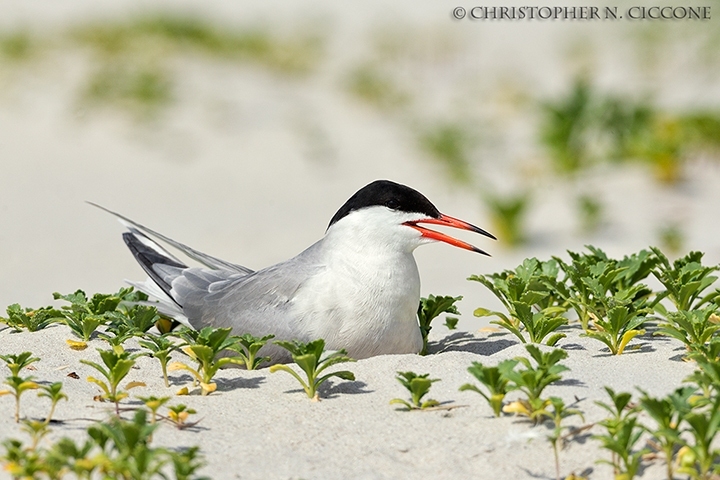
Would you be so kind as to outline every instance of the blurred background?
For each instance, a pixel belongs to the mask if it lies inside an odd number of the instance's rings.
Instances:
[[[452,8],[476,6],[457,1],[369,0],[355,4],[333,1],[216,1],[2,0],[0,9],[0,310],[12,302],[34,307],[52,304],[52,291],[116,292],[124,280],[144,277],[120,238],[121,226],[110,216],[84,203],[94,201],[207,253],[257,269],[293,256],[321,237],[331,216],[352,193],[373,179],[386,178],[412,186],[427,195],[442,212],[472,222],[500,236],[500,242],[458,234],[494,255],[487,258],[439,244],[417,249],[424,294],[462,295],[460,329],[474,329],[485,323],[472,317],[474,307],[499,308],[499,304],[481,285],[465,281],[469,275],[512,269],[528,256],[543,259],[592,244],[617,257],[657,244],[672,258],[694,249],[705,251],[707,264],[720,262],[720,0],[682,3],[711,7],[711,20],[479,21],[452,19]],[[583,4],[627,10],[633,3],[617,0],[611,4]],[[511,0],[482,5],[522,5]],[[552,6],[575,5],[557,0]]]

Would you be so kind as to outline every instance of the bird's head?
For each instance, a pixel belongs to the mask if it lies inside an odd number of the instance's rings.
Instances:
[[[441,213],[425,196],[410,187],[386,180],[377,180],[367,185],[355,193],[333,216],[328,227],[328,232],[335,231],[352,236],[356,241],[385,244],[389,247],[403,248],[412,251],[418,246],[428,242],[440,241],[464,249],[487,255],[484,251],[468,243],[425,227],[419,224],[432,224],[472,231],[496,239],[493,235],[478,227],[466,222]]]

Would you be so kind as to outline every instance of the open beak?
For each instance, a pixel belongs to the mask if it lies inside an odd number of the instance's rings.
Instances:
[[[466,230],[481,234],[490,238],[497,240],[495,236],[482,229],[464,221],[451,217],[447,215],[441,214],[440,218],[430,218],[407,222],[403,223],[419,231],[423,237],[447,243],[454,246],[479,253],[485,255],[490,256],[488,253],[470,244],[442,233],[431,230],[418,225],[420,223],[434,224]]]

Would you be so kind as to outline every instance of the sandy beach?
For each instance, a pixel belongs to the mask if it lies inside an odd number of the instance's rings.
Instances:
[[[210,395],[173,396],[171,404],[183,403],[197,410],[198,427],[184,430],[162,424],[154,443],[171,449],[198,445],[207,462],[201,473],[213,478],[270,479],[399,478],[554,479],[555,469],[547,428],[510,415],[495,419],[481,395],[457,389],[474,378],[466,370],[473,360],[490,365],[526,353],[515,337],[484,331],[489,319],[472,317],[474,308],[502,309],[490,291],[466,277],[513,269],[527,257],[546,259],[593,243],[617,259],[662,242],[662,232],[671,227],[680,232],[680,254],[701,249],[707,266],[720,262],[720,224],[717,220],[720,167],[715,150],[686,160],[677,184],[661,184],[647,163],[596,163],[572,176],[557,175],[540,140],[541,105],[566,97],[576,79],[590,76],[597,91],[635,104],[647,100],[662,113],[716,111],[719,105],[717,18],[704,22],[474,22],[450,17],[458,1],[371,0],[351,7],[331,0],[294,2],[162,1],[4,1],[0,2],[0,230],[0,317],[8,304],[37,307],[53,304],[52,292],[116,292],[125,279],[140,280],[145,276],[119,237],[123,228],[109,215],[84,203],[93,201],[211,255],[256,269],[293,257],[323,236],[330,218],[352,193],[373,180],[387,178],[413,187],[425,194],[442,212],[495,232],[487,197],[491,193],[531,195],[523,224],[525,242],[513,247],[462,231],[457,236],[493,254],[490,258],[442,245],[423,246],[415,252],[422,281],[422,295],[461,295],[459,331],[448,331],[439,320],[431,333],[431,355],[380,356],[348,364],[357,381],[332,380],[321,390],[322,402],[310,402],[288,373],[231,369],[219,372],[218,391]],[[146,15],[199,19],[239,34],[257,32],[262,40],[289,49],[306,37],[322,39],[317,58],[306,73],[287,73],[270,59],[232,59],[176,44],[139,44],[140,69],[149,67],[166,99],[155,114],[144,117],[121,101],[89,102],[88,90],[126,68],[103,46],[77,40],[79,28],[115,29],[142,21]],[[682,344],[650,333],[635,339],[623,356],[610,356],[602,343],[579,336],[579,328],[569,328],[558,346],[569,353],[562,382],[546,390],[584,413],[567,421],[579,427],[605,418],[595,402],[607,400],[603,385],[637,394],[637,387],[659,396],[675,390],[694,368],[682,359]],[[107,418],[112,407],[92,400],[100,390],[84,379],[94,372],[79,359],[96,360],[105,343],[95,337],[86,351],[72,351],[65,342],[72,334],[60,324],[35,333],[14,333],[0,324],[0,354],[30,351],[41,358],[32,374],[41,382],[62,381],[70,400],[59,403],[49,441],[66,435],[79,440],[90,422]],[[608,456],[590,436],[600,431],[596,426],[570,441],[560,455],[562,475],[581,474],[593,480],[611,478],[611,467],[595,462]],[[448,124],[466,135],[467,177],[459,181],[423,146],[422,135]],[[453,410],[401,412],[389,400],[407,395],[394,374],[409,370],[439,378],[428,395]],[[156,360],[140,356],[128,379],[147,383],[132,395],[172,395],[190,380],[187,374],[171,372],[173,386],[166,390]],[[348,85],[363,68],[387,76],[401,106],[378,105],[353,93]],[[598,229],[585,229],[575,202],[585,193],[603,206]],[[12,419],[13,399],[0,396],[0,439],[26,438]],[[22,414],[42,419],[50,403],[31,392],[23,397]],[[14,36],[28,34],[28,55],[11,59]],[[662,459],[646,463],[642,479],[663,478]]]
[[[321,402],[310,401],[294,379],[287,373],[225,369],[218,374],[218,390],[209,395],[174,396],[169,405],[183,403],[197,410],[198,426],[183,431],[163,424],[155,435],[154,444],[172,448],[199,445],[208,463],[201,473],[217,479],[390,478],[556,478],[548,426],[534,426],[524,418],[507,415],[496,419],[487,403],[476,392],[458,392],[460,385],[476,381],[466,370],[473,360],[491,366],[504,359],[528,355],[522,345],[508,334],[448,333],[445,327],[437,326],[430,356],[402,355],[381,356],[337,366],[355,372],[356,382],[333,379],[321,388]],[[603,385],[638,395],[638,387],[657,397],[672,392],[693,370],[693,365],[680,360],[684,347],[673,339],[648,335],[641,337],[621,356],[612,356],[600,342],[578,336],[578,328],[568,328],[568,337],[558,343],[570,356],[563,362],[569,369],[558,384],[548,387],[545,394],[557,396],[583,412],[584,418],[570,417],[566,425],[580,426],[594,423],[608,416],[594,401],[608,401]],[[100,389],[84,380],[95,371],[78,361],[82,358],[100,361],[94,347],[105,348],[104,342],[94,339],[86,351],[72,351],[65,342],[71,332],[59,324],[36,333],[0,332],[0,342],[7,353],[29,349],[42,359],[32,374],[43,382],[62,381],[70,401],[59,403],[55,417],[63,423],[52,427],[51,440],[67,435],[79,441],[90,420],[103,420],[112,413],[112,405],[93,401]],[[595,462],[610,455],[590,436],[603,432],[597,425],[573,438],[560,453],[561,474],[582,473],[592,479],[610,478],[612,468]],[[396,372],[409,370],[442,380],[433,385],[428,396],[456,409],[435,411],[404,411],[388,402],[395,397],[406,398],[406,391],[395,379]],[[165,389],[158,361],[142,356],[126,380],[148,384],[132,390],[132,396],[169,396],[191,380],[185,372],[170,372],[172,387]],[[0,398],[2,436],[23,438],[11,416],[13,398]],[[22,414],[42,419],[50,403],[29,392],[23,399]],[[646,463],[642,479],[662,478],[665,466],[660,459]],[[188,358],[176,352],[175,359],[188,362]],[[518,393],[510,393],[508,399],[520,398]],[[139,401],[131,399],[123,403],[138,405]],[[80,379],[66,377],[74,371]],[[642,422],[653,425],[645,414]]]

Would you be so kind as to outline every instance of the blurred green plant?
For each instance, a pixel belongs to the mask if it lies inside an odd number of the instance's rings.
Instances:
[[[612,465],[616,479],[625,479],[630,480],[636,476],[640,468],[643,456],[649,451],[645,448],[637,449],[636,445],[644,431],[638,420],[639,406],[631,406],[630,401],[633,395],[623,392],[617,393],[611,388],[606,386],[605,389],[611,399],[611,403],[596,401],[595,403],[609,412],[611,416],[598,424],[605,428],[605,433],[593,437],[601,442],[603,447],[611,452],[611,460],[599,460],[598,462]]]
[[[588,194],[584,194],[577,197],[577,208],[580,220],[581,229],[583,233],[588,234],[596,232],[600,226],[603,218],[603,206],[596,196]]]
[[[60,400],[68,400],[68,396],[62,391],[63,386],[62,382],[56,382],[49,384],[37,384],[40,390],[38,393],[38,397],[48,398],[51,402],[51,406],[48,414],[44,422],[45,424],[49,424],[55,411],[56,407]]]
[[[418,138],[419,144],[421,148],[444,166],[446,172],[450,179],[461,184],[468,184],[472,182],[470,163],[470,152],[478,140],[468,131],[466,126],[456,123],[441,123],[436,125],[422,129]]]
[[[496,233],[499,240],[511,247],[514,247],[522,244],[527,240],[525,219],[531,199],[531,195],[529,191],[520,191],[507,195],[485,194],[483,198],[485,205],[489,211],[494,232]]]
[[[36,47],[35,40],[28,31],[20,30],[11,33],[0,35],[0,58],[16,62],[27,60],[31,57]]]
[[[408,93],[404,92],[393,80],[392,77],[385,72],[379,67],[371,64],[363,64],[351,70],[346,81],[346,87],[349,92],[358,98],[372,105],[385,110],[400,108],[408,104],[410,100]]]
[[[685,235],[680,224],[672,223],[660,228],[658,232],[659,243],[663,250],[667,251],[673,255],[677,255],[682,250],[685,243]]]
[[[682,178],[682,168],[686,160],[694,154],[705,150],[716,149],[720,146],[720,113],[709,111],[695,111],[676,113],[661,111],[648,100],[640,100],[612,95],[600,91],[585,78],[576,79],[565,96],[554,101],[541,102],[540,138],[548,150],[556,171],[572,173],[598,162],[609,161],[639,161],[650,165],[653,169],[657,180],[672,185]]]
[[[552,396],[548,399],[549,407],[553,407],[551,412],[547,407],[543,409],[542,414],[553,422],[553,430],[547,437],[552,446],[553,450],[556,472],[556,480],[561,480],[560,467],[559,451],[564,447],[567,437],[563,435],[563,430],[567,430],[571,428],[562,424],[563,420],[572,416],[579,416],[584,422],[584,417],[582,413],[579,409],[572,408],[568,408],[562,399],[558,397]]]
[[[639,389],[642,395],[639,401],[639,407],[655,421],[655,425],[652,429],[644,425],[644,429],[652,435],[656,444],[665,456],[667,478],[671,480],[674,478],[673,474],[674,454],[684,442],[681,438],[681,422],[683,418],[691,409],[689,401],[691,397],[695,392],[695,387],[683,387],[677,389],[671,394],[662,398],[653,397],[643,390]]]

